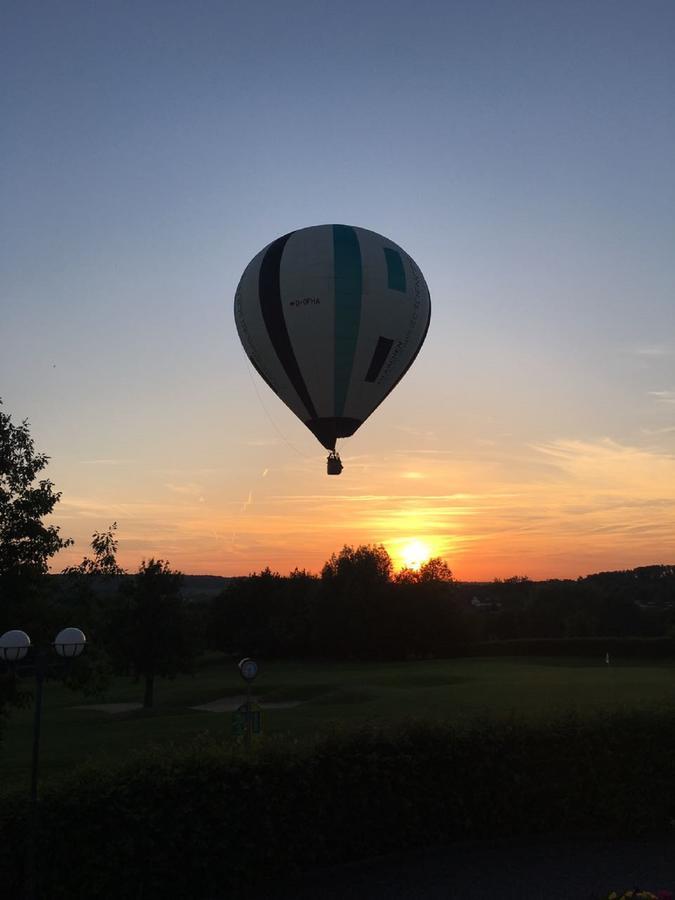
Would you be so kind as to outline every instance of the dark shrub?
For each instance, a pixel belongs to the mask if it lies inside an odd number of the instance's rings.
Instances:
[[[582,833],[633,835],[667,830],[675,809],[675,710],[656,712],[621,712],[587,718],[567,717],[549,723],[479,722],[464,726],[419,722],[384,729],[368,728],[300,743],[273,739],[246,757],[241,750],[204,740],[187,749],[166,748],[136,758],[111,771],[88,765],[43,793],[38,853],[43,896],[55,900],[83,896],[144,898],[218,898],[257,879],[286,876],[306,866],[347,860],[432,842],[509,835]],[[0,868],[6,894],[20,892],[25,851],[25,802],[7,795],[0,807]]]

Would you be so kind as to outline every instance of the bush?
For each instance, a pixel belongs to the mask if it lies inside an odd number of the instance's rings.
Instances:
[[[283,877],[313,865],[347,860],[439,841],[535,834],[594,833],[600,835],[633,835],[666,830],[675,811],[675,710],[655,712],[619,712],[586,719],[569,716],[547,724],[484,721],[462,726],[420,722],[334,734],[303,743],[271,739],[246,756],[242,750],[204,739],[185,749],[165,748],[137,757],[112,770],[87,765],[43,793],[38,852],[43,896],[56,900],[75,896],[164,898],[225,897],[231,889],[249,886],[255,878]],[[26,810],[16,797],[5,797],[0,809],[0,869],[6,894],[21,890]]]

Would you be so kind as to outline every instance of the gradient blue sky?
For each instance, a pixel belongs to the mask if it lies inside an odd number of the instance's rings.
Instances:
[[[282,571],[304,565],[314,569],[341,544],[381,540],[394,554],[415,538],[444,556],[460,577],[577,575],[592,570],[675,560],[675,5],[671,2],[309,2],[236,4],[223,2],[6,2],[0,14],[2,108],[2,188],[0,397],[13,417],[29,417],[38,446],[52,455],[49,474],[64,494],[56,519],[77,545],[55,561],[55,569],[83,555],[90,532],[118,519],[123,563],[134,567],[142,556],[161,555],[186,571],[239,574],[269,563]],[[394,394],[343,449],[344,476],[326,480],[322,449],[248,368],[231,316],[233,292],[246,262],[271,239],[296,227],[342,221],[382,232],[413,254],[430,284],[433,308],[431,332],[419,359]]]

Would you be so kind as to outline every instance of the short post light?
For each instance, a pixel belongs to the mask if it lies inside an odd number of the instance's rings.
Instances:
[[[12,673],[26,657],[29,651],[33,649],[34,669],[36,684],[34,701],[33,738],[28,839],[26,865],[26,897],[30,900],[36,898],[36,849],[38,798],[38,772],[43,686],[50,667],[49,651],[46,647],[34,647],[27,632],[15,629],[6,632],[0,636],[0,658]],[[79,628],[69,627],[61,630],[57,635],[52,645],[58,656],[68,662],[81,655],[86,645],[86,637]]]
[[[244,657],[238,664],[241,677],[245,680],[247,687],[247,693],[245,707],[244,711],[240,706],[240,712],[243,711],[245,716],[245,743],[247,750],[250,750],[253,730],[253,711],[251,701],[251,685],[258,673],[258,665],[256,661],[249,657]]]

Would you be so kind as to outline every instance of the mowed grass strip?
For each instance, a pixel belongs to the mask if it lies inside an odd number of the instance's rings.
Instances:
[[[512,716],[530,718],[550,717],[571,710],[583,713],[620,708],[644,708],[672,703],[675,698],[675,664],[616,660],[608,667],[603,659],[523,658],[483,658],[390,663],[261,662],[260,674],[253,687],[253,699],[263,702],[301,701],[297,707],[265,711],[265,733],[301,736],[370,722],[383,723],[405,718],[448,719]],[[45,684],[41,748],[41,777],[53,778],[88,759],[118,761],[133,750],[157,743],[180,743],[207,731],[225,741],[231,740],[231,713],[202,712],[191,708],[221,698],[246,694],[234,660],[212,656],[204,658],[194,675],[156,682],[156,708],[113,713],[84,707],[107,703],[133,703],[142,700],[142,686],[122,677],[114,680],[104,698],[87,699],[52,681]],[[0,785],[20,788],[28,783],[32,744],[32,710],[12,711],[0,749]]]

